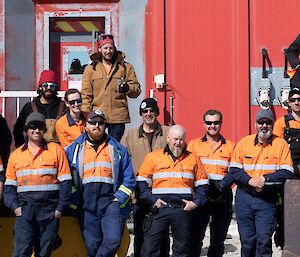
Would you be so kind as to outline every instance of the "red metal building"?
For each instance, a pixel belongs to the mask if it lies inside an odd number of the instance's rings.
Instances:
[[[297,22],[299,1],[268,0],[228,1],[188,0],[80,0],[76,1],[62,0],[22,0],[2,0],[0,4],[1,17],[0,24],[1,42],[0,46],[1,90],[33,90],[40,72],[44,69],[53,69],[60,73],[61,91],[71,86],[80,86],[81,74],[70,74],[69,70],[72,62],[76,58],[80,60],[82,65],[89,62],[88,48],[92,47],[96,34],[104,32],[114,34],[118,48],[126,52],[126,60],[134,65],[144,93],[138,99],[130,100],[130,110],[133,122],[128,126],[135,126],[139,123],[138,106],[144,96],[155,95],[162,110],[161,121],[183,124],[188,130],[188,140],[202,134],[202,114],[209,108],[216,108],[224,113],[223,135],[236,141],[253,130],[253,118],[258,108],[256,101],[262,65],[262,48],[266,48],[273,68],[268,68],[268,74],[275,74],[272,91],[274,108],[277,115],[281,115],[286,111],[277,105],[284,64],[283,49],[287,47],[299,33]],[[11,125],[14,121],[14,108],[15,102],[11,99],[6,106],[5,114]]]

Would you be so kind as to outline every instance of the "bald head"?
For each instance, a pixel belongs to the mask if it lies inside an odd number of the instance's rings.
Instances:
[[[185,140],[186,134],[184,127],[180,125],[175,125],[171,127],[167,136],[167,140],[169,148],[175,157],[176,157],[180,156],[183,150],[186,146]]]

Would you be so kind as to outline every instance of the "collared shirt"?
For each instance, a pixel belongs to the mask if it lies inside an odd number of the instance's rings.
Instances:
[[[65,147],[71,144],[79,136],[84,132],[85,122],[83,115],[80,116],[80,120],[79,121],[75,121],[70,114],[70,112],[68,112],[68,113],[61,117],[56,123],[56,132],[58,136],[60,143],[63,147]]]
[[[24,215],[31,219],[33,215],[36,215],[38,219],[48,218],[55,209],[62,211],[66,207],[71,188],[71,183],[72,179],[66,155],[62,147],[55,143],[44,143],[40,148],[37,154],[34,155],[28,148],[26,142],[24,145],[16,149],[10,156],[6,171],[5,191],[4,189],[6,205],[13,210],[20,206],[25,206]]]
[[[234,143],[230,141],[225,139],[224,137],[220,135],[220,138],[214,149],[211,144],[207,139],[206,134],[202,138],[198,138],[191,141],[188,145],[187,150],[192,152],[199,156],[209,179],[216,180],[222,180],[226,174],[227,174],[231,156],[234,148]]]
[[[285,173],[289,176],[293,176],[293,168],[290,150],[288,145],[284,139],[274,136],[270,140],[267,144],[258,143],[257,134],[253,134],[245,137],[237,144],[233,152],[230,165],[230,171],[236,180],[247,186],[248,182],[251,177],[258,177],[264,175],[272,182],[281,181],[286,178]]]
[[[277,119],[275,123],[274,122],[273,134],[282,138],[284,138],[284,129],[286,128],[285,117],[283,116],[278,119]],[[290,128],[300,129],[300,120],[295,120],[291,113],[288,115],[287,116],[287,120],[289,123]]]
[[[152,189],[152,195],[163,195],[167,197],[171,195],[171,197],[180,200],[185,196],[189,196],[191,200],[195,188],[204,185],[208,185],[208,179],[202,164],[197,156],[187,151],[183,153],[174,161],[168,152],[163,149],[160,149],[146,155],[143,163],[139,170],[137,180],[139,182],[147,182]],[[148,199],[150,202],[155,200]]]

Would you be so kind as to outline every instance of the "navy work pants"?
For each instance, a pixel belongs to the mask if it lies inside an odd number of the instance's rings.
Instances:
[[[118,123],[116,124],[107,124],[108,132],[109,135],[114,138],[115,138],[119,143],[124,133],[125,129],[125,123]]]
[[[271,239],[276,227],[276,197],[269,195],[253,195],[238,188],[236,198],[236,215],[240,237],[241,243],[241,257],[268,257],[272,256],[272,239]]]
[[[192,225],[192,257],[199,257],[201,253],[201,249],[203,244],[203,240],[205,236],[206,229],[210,220],[210,244],[207,255],[209,257],[219,257],[223,256],[224,252],[224,244],[232,216],[232,194],[231,190],[227,190],[224,194],[222,198],[217,200],[213,199],[209,199],[205,206],[197,208],[194,213]]]
[[[120,214],[119,202],[113,201],[104,208],[97,208],[97,211],[92,211],[84,210],[83,223],[83,233],[89,257],[114,257],[119,247],[121,240],[123,228],[124,223],[123,218]]]
[[[183,210],[183,208],[163,207],[158,209],[158,212],[152,215],[147,222],[149,226],[145,226],[144,243],[142,247],[142,257],[159,257],[160,253],[160,248],[162,241],[170,227],[172,232],[173,238],[173,244],[172,248],[173,252],[173,257],[190,257],[190,248],[191,230],[191,226],[192,212],[188,212]]]
[[[146,217],[150,212],[150,205],[145,203],[141,204],[134,205],[134,210],[133,214],[134,222],[134,257],[140,257],[142,256],[141,252],[142,246],[144,242],[144,229],[143,227]],[[169,255],[169,248],[170,243],[169,236],[169,231],[170,230],[166,231],[166,235],[162,239],[160,250],[160,257],[168,257]]]
[[[21,216],[16,218],[14,229],[14,250],[13,257],[28,257],[32,256],[33,246],[35,250],[35,255],[41,257],[50,257],[53,249],[54,251],[56,241],[59,223],[59,220],[54,218],[50,219],[46,219],[41,221],[37,221],[34,217],[32,220],[28,220]]]

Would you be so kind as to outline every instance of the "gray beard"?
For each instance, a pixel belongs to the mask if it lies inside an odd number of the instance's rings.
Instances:
[[[272,134],[272,132],[270,129],[269,131],[265,133],[266,132],[259,131],[258,134],[260,138],[265,140],[270,138]]]
[[[177,158],[178,157],[182,154],[182,149],[175,149],[171,151],[173,155]]]

